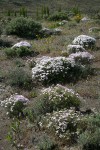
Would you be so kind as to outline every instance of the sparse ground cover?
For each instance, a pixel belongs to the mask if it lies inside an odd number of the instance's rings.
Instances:
[[[6,35],[5,28],[6,24],[9,24],[9,21],[2,25],[2,30],[1,37],[2,41],[0,44],[0,105],[1,103],[0,110],[1,113],[0,118],[0,150],[21,150],[19,149],[28,150],[66,150],[70,149],[75,150],[99,150],[100,148],[99,136],[100,130],[100,83],[100,22],[98,18],[91,18],[86,21],[80,20],[86,15],[84,14],[78,15],[80,16],[71,17],[62,23],[62,20],[52,21],[43,19],[39,21],[42,27],[48,28],[48,36],[44,36],[40,29],[36,32],[35,39],[29,37],[31,27],[27,26],[27,31],[29,32],[28,37],[21,38],[20,36],[12,35]],[[90,47],[84,46],[85,52],[79,52],[73,54],[72,50],[69,54],[67,50],[69,44],[73,44],[73,40],[80,35],[86,35],[95,38],[96,42],[90,43]],[[28,100],[28,104],[24,106],[23,103],[16,102],[15,98],[10,96],[15,94],[20,96],[22,95]],[[27,41],[32,45],[29,47],[20,47],[14,48],[11,46],[21,41]],[[56,28],[61,29],[59,34],[51,34],[51,30]],[[93,26],[99,29],[90,32],[90,30]],[[47,81],[46,84],[37,81]],[[36,75],[38,71],[38,80]],[[34,28],[38,28],[36,24]],[[62,85],[55,85],[59,83]],[[4,104],[5,108],[1,106]],[[94,135],[92,139],[91,134]],[[63,77],[67,75],[67,78]],[[70,63],[67,61],[72,61]],[[20,28],[23,29],[23,26]]]

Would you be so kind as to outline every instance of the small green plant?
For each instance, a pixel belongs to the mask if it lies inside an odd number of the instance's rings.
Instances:
[[[39,143],[38,144],[39,150],[54,150],[57,146],[53,140],[48,136],[45,134],[39,138]]]
[[[38,35],[40,30],[41,30],[42,27],[40,23],[36,22],[30,18],[18,17],[14,19],[9,22],[6,27],[6,32],[9,36],[9,34],[14,35],[16,35],[22,37],[32,37],[36,38],[36,35]]]
[[[77,6],[73,8],[72,11],[72,12],[75,16],[81,13],[81,12],[78,6]]]
[[[27,17],[27,9],[25,7],[21,7],[23,8],[20,8],[20,16]]]
[[[77,14],[74,18],[77,23],[79,23],[80,22],[82,18],[80,14]]]
[[[7,15],[9,18],[12,14],[12,11],[11,10],[7,10]]]
[[[18,59],[14,60],[15,65],[18,67],[24,67],[25,66],[24,61],[23,63],[20,59],[16,58]]]
[[[5,49],[5,53],[8,58],[15,57],[20,57],[26,56],[30,55],[28,56],[32,55],[33,51],[29,48],[27,47],[23,47],[23,46],[19,48],[7,48]]]
[[[21,135],[22,137],[21,133],[22,135],[21,131],[22,132],[20,128],[20,121],[17,119],[13,121],[10,126],[10,129],[7,135],[7,140],[11,143],[12,147],[16,149],[17,150],[22,150],[23,149],[23,145],[21,143]]]
[[[17,68],[10,70],[8,74],[8,81],[11,86],[16,86],[17,87],[27,89],[25,88],[30,89],[32,88],[32,82],[31,75],[25,71],[21,68],[17,67]]]

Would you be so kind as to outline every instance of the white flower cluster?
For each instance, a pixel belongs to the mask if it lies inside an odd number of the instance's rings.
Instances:
[[[7,108],[8,112],[7,113],[8,116],[10,112],[14,112],[15,106],[17,102],[22,102],[22,103],[25,107],[29,101],[29,100],[22,95],[14,94],[10,96],[11,97],[6,99],[2,101],[1,102],[1,106]]]
[[[86,63],[84,64],[89,64],[93,61],[94,57],[94,56],[87,52],[77,52],[79,53],[74,53],[69,55],[70,58],[74,59],[76,63],[79,62],[83,63],[82,64]]]
[[[79,94],[77,92],[76,94],[74,90],[73,90],[58,84],[54,87],[52,86],[53,87],[46,88],[41,91],[42,92],[42,96],[43,94],[48,96],[49,103],[51,103],[52,107],[53,105],[54,110],[60,110],[66,108],[75,107],[79,107],[80,103],[81,103]]]
[[[40,58],[39,57],[36,61],[36,65],[33,69],[32,67],[32,77],[34,81],[38,81],[42,82],[47,81],[52,81],[54,78],[57,82],[57,80],[61,80],[61,78],[67,78],[69,76],[68,73],[69,70],[74,68],[77,67],[80,69],[83,67],[84,63],[83,63],[85,59],[86,64],[87,63],[91,63],[89,62],[92,61],[93,57],[90,53],[86,52],[80,52],[73,54],[69,55],[69,57],[50,57],[44,56]],[[79,64],[77,63],[78,61],[77,61],[79,58]],[[58,79],[59,77],[60,74],[60,79]],[[71,75],[71,72],[70,73]]]
[[[54,58],[43,56],[45,57],[41,57],[41,58],[36,60],[36,65],[33,69],[32,67],[32,76],[33,80],[37,80],[36,79],[39,81],[52,80],[52,78],[57,78],[55,77],[59,76],[59,74],[62,74],[62,77],[68,74],[67,73],[67,72],[70,68],[75,66],[75,62],[74,59],[70,58],[62,57],[52,57]]]
[[[69,54],[78,52],[82,52],[87,51],[80,45],[68,45],[67,48],[67,53]]]
[[[40,127],[43,128],[47,129],[47,130],[49,129],[51,131],[55,131],[55,135],[59,136],[59,138],[65,138],[65,137],[69,139],[72,134],[73,136],[73,134],[78,136],[79,135],[79,131],[77,127],[78,124],[81,120],[83,116],[80,112],[76,112],[73,108],[71,109],[67,109],[53,112],[52,114],[48,114],[44,117],[43,117],[41,122],[39,122]],[[70,129],[70,125],[73,128],[75,129],[72,131]]]
[[[73,40],[72,44],[78,45],[82,45],[84,47],[89,48],[93,48],[91,47],[95,46],[96,40],[95,38],[85,35],[81,35],[77,37]]]
[[[65,102],[63,101],[68,101],[66,100],[70,98],[68,97],[73,97],[71,98],[75,97],[73,98],[77,97],[75,98],[80,98],[79,94],[78,93],[74,93],[76,92],[72,89],[70,89],[66,87],[59,84],[58,84],[54,87],[52,86],[48,88],[44,88],[41,92],[43,93],[41,94],[48,94],[50,102],[51,101],[55,101],[55,100],[59,102],[60,101]]]

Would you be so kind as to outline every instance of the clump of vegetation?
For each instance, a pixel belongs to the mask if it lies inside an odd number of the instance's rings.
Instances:
[[[36,22],[30,18],[18,17],[14,19],[9,22],[6,27],[6,32],[9,36],[9,34],[14,35],[16,35],[22,37],[31,37],[36,38],[36,37],[39,33],[39,32],[42,28],[41,24],[37,22]]]
[[[23,149],[23,145],[21,143],[22,133],[21,126],[21,122],[17,119],[15,120],[11,123],[9,131],[7,135],[7,139],[11,144],[11,146],[17,150],[19,150]]]
[[[39,138],[39,140],[38,144],[39,150],[53,150],[57,147],[57,143],[56,145],[55,142],[47,135],[45,134]]]
[[[48,18],[50,21],[54,21],[65,20],[69,20],[68,16],[66,12],[57,12],[53,14]]]
[[[54,111],[61,110],[61,109],[73,107],[78,108],[80,106],[81,102],[78,94],[76,93],[71,89],[69,89],[60,85],[56,85],[58,86],[48,88],[43,90],[42,89],[42,93],[39,98],[38,96],[34,104],[33,108],[34,114],[37,119],[38,116],[45,115],[46,113],[50,113]]]
[[[89,55],[81,52],[80,54],[76,53],[75,55],[73,54],[75,57],[70,56],[66,58],[67,57],[52,57],[54,58],[49,57],[45,57],[41,58],[39,62],[37,61],[36,65],[33,69],[32,67],[32,77],[34,82],[41,82],[43,84],[59,83],[64,82],[65,84],[65,80],[67,82],[74,82],[78,80],[80,78],[84,76],[82,75],[86,73],[85,69],[86,70],[88,70],[87,64],[83,66],[83,61],[79,61],[82,60],[87,60],[87,62],[90,62],[91,58],[92,60],[90,53]],[[87,77],[87,74],[86,75]]]
[[[2,33],[2,28],[0,26],[0,36]]]
[[[74,18],[77,23],[79,23],[81,21],[82,17],[80,14],[77,14]]]
[[[20,16],[27,17],[27,9],[25,7],[21,7],[23,8],[20,8]]]
[[[20,57],[27,56],[31,56],[33,53],[32,49],[29,48],[24,46],[22,46],[18,48],[7,48],[4,50],[6,55],[8,58],[15,57]]]
[[[21,88],[27,89],[31,89],[32,87],[32,80],[30,74],[23,70],[23,69],[18,67],[18,68],[13,69],[9,71],[8,76],[8,81],[11,86],[15,86]]]
[[[85,150],[99,150],[100,148],[100,115],[98,114],[88,117],[87,123],[85,124],[87,124],[86,127],[87,125],[85,132],[82,133],[79,137],[79,142],[82,146],[82,149]]]
[[[80,7],[75,6],[77,7],[72,8],[72,10],[71,10],[75,16],[81,14],[81,12],[79,8]]]
[[[54,112],[50,114],[45,114],[47,115],[42,117],[40,123],[39,121],[40,128],[45,129],[46,131],[51,133],[58,138],[62,140],[62,139],[64,140],[65,138],[66,143],[67,141],[69,145],[77,141],[78,137],[81,132],[80,124],[82,120],[85,117],[79,112],[77,112],[73,109],[63,109],[65,110],[55,111]]]
[[[5,107],[7,110],[7,115],[10,117],[17,117],[18,118],[23,116],[23,110],[29,101],[28,99],[21,95],[15,94],[13,95],[11,95],[10,98],[4,99],[6,100],[1,101],[1,106]]]

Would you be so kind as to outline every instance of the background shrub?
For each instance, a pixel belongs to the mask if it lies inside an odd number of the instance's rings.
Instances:
[[[0,36],[2,33],[2,28],[0,26]]]
[[[14,35],[16,35],[22,37],[35,37],[39,34],[39,30],[40,31],[42,27],[40,23],[36,22],[30,18],[29,18],[20,17],[16,18],[10,21],[6,27],[6,32],[9,36],[9,34]]]
[[[11,47],[12,46],[12,42],[7,40],[1,39],[0,40],[0,47]]]
[[[68,16],[66,12],[57,12],[55,13],[48,18],[50,21],[55,21],[64,20],[68,20]]]
[[[21,57],[29,55],[32,55],[33,51],[29,48],[27,47],[23,47],[23,46],[19,48],[9,48],[5,49],[5,54],[6,54],[8,58],[13,57]]]

